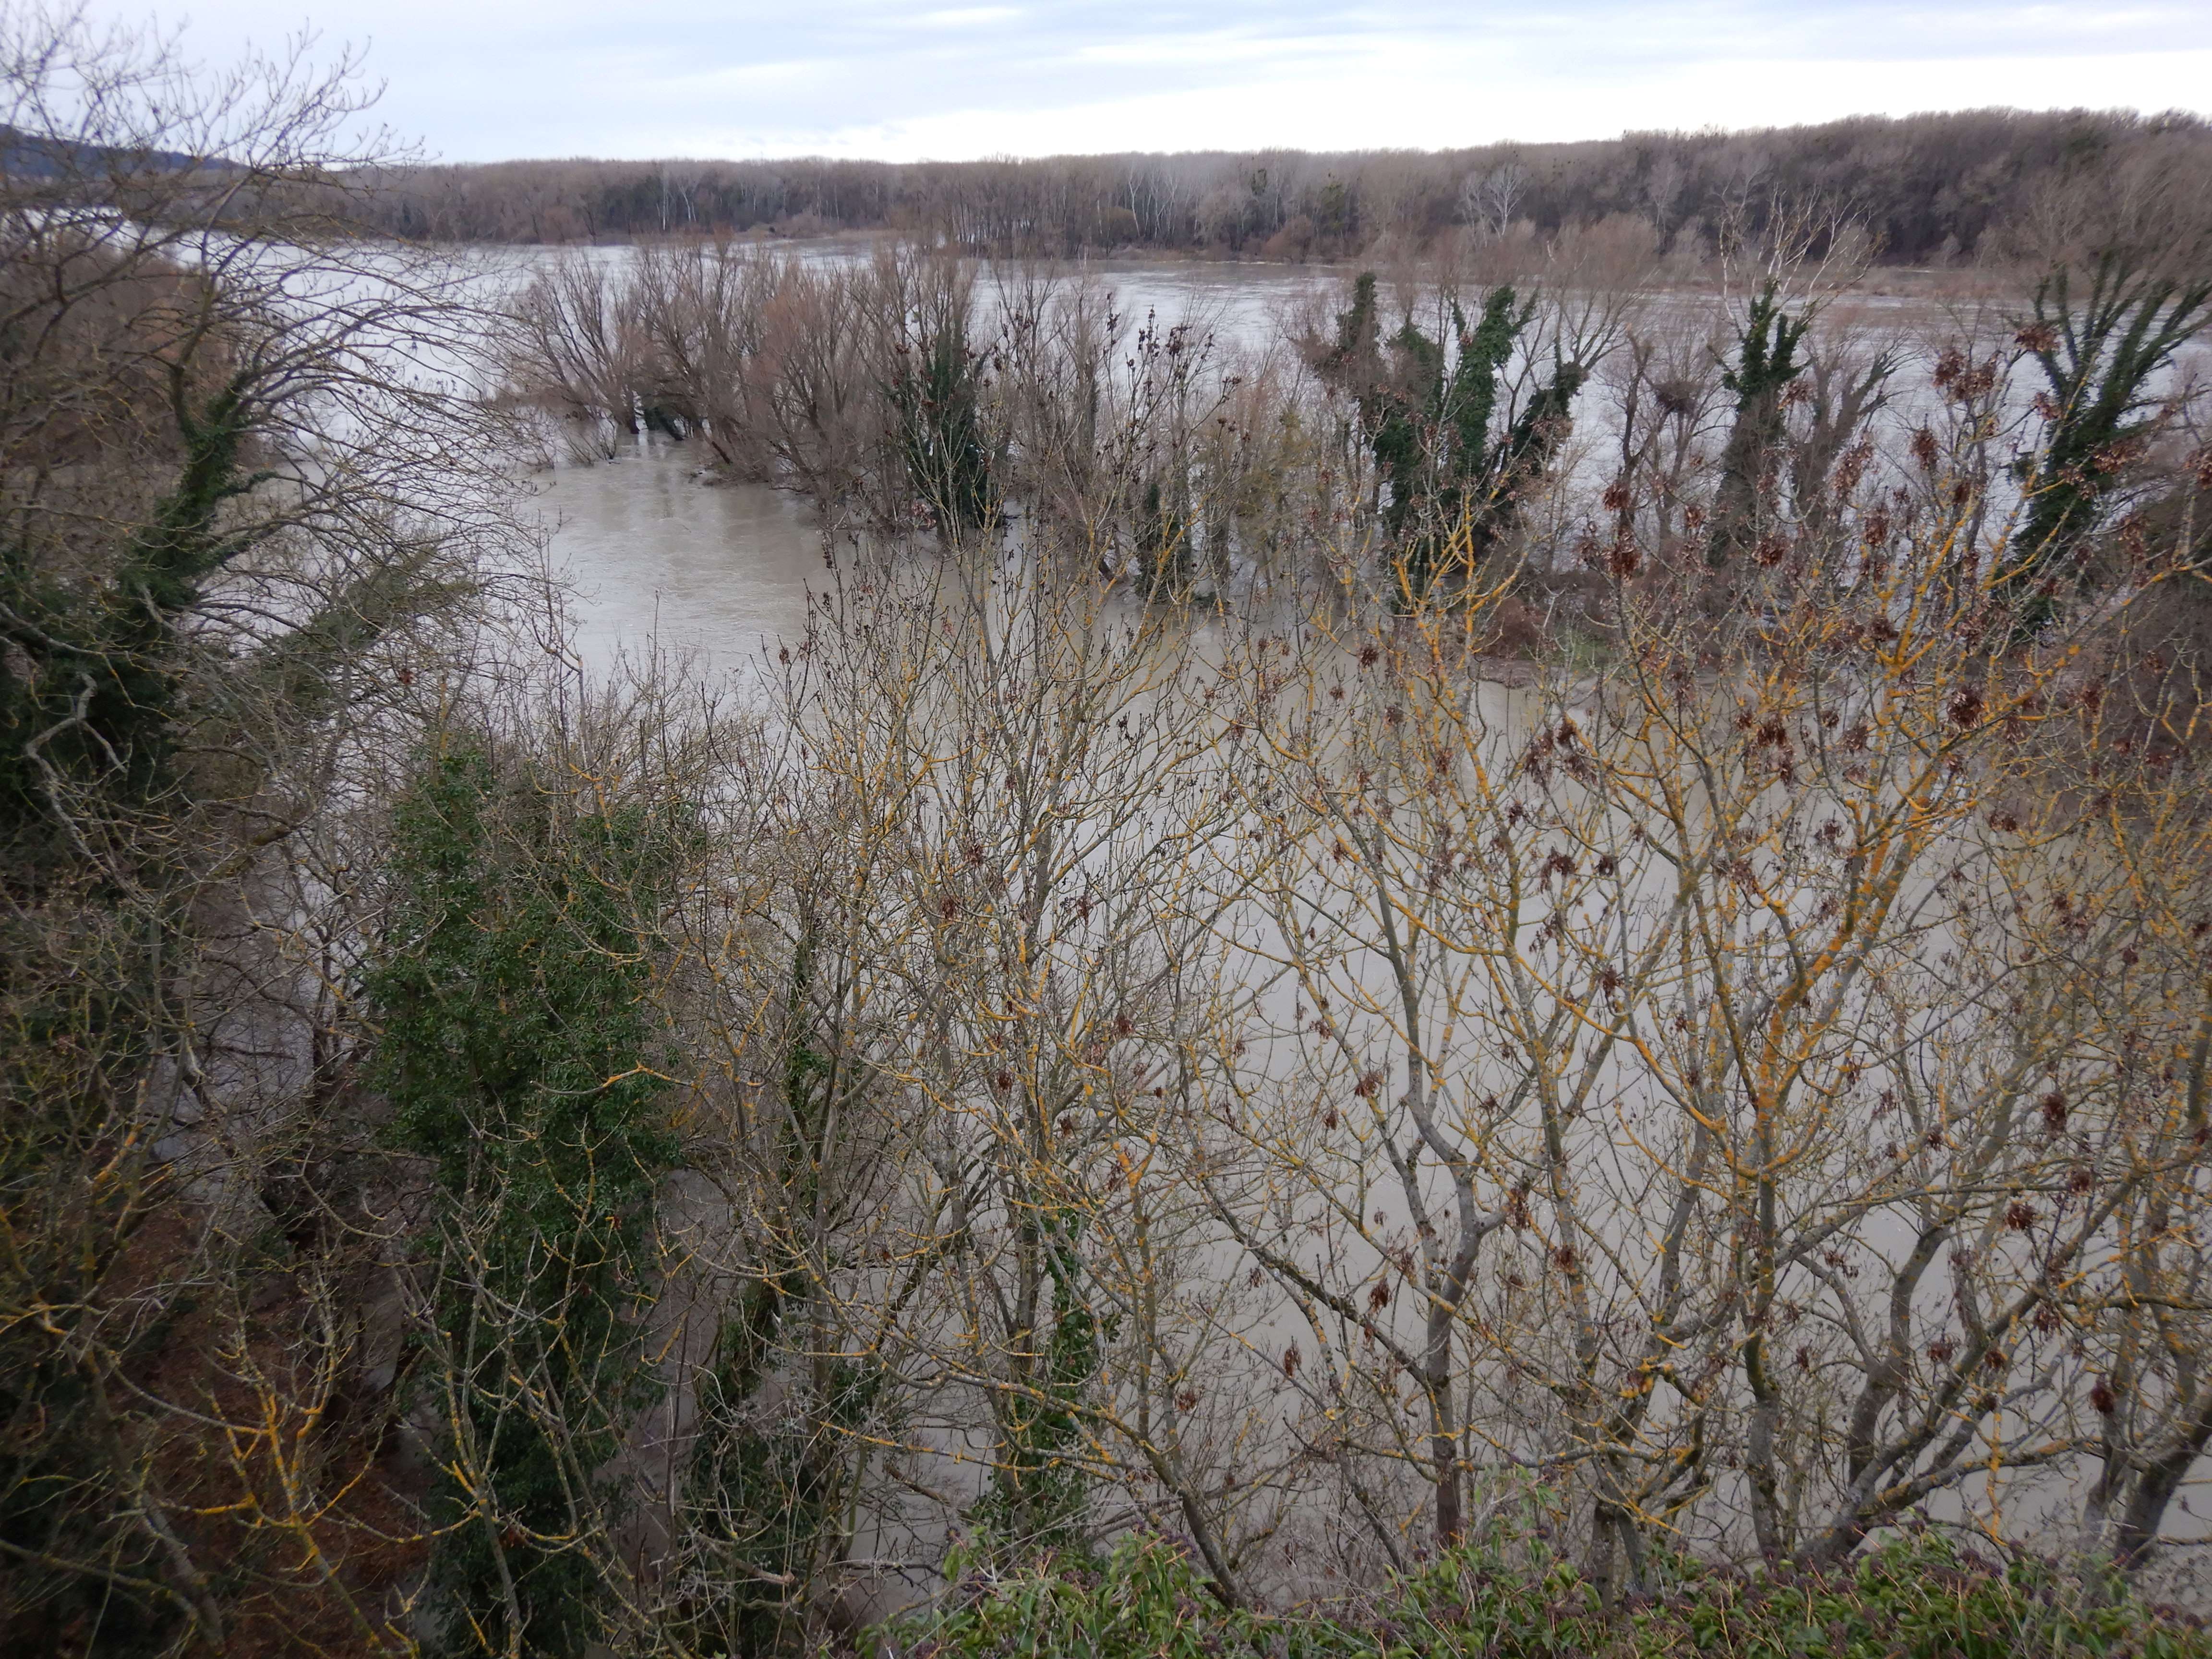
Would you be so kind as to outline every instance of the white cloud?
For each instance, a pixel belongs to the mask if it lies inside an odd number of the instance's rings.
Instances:
[[[924,27],[946,29],[963,29],[1011,21],[1022,15],[1016,8],[986,6],[934,11],[924,14],[914,21]]]
[[[1547,10],[1493,0],[1072,0],[920,9],[892,1],[679,0],[618,10],[592,0],[325,0],[315,16],[328,37],[373,40],[370,69],[391,87],[380,116],[454,160],[524,155],[836,154],[908,158],[1141,149],[1420,146],[1607,137],[1634,127],[1741,126],[1992,104],[2204,108],[2212,94],[2212,9],[2145,0],[2118,9],[1905,0],[1558,0]],[[297,25],[296,0],[198,0],[192,40],[216,59],[247,35],[272,41]],[[96,9],[141,15],[127,0],[93,0]]]

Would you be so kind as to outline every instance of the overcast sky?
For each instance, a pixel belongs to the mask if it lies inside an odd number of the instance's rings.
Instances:
[[[94,15],[182,21],[198,54],[221,59],[246,39],[268,45],[309,22],[326,40],[366,44],[370,75],[388,83],[380,115],[442,160],[586,155],[626,157],[824,154],[905,159],[1137,149],[1418,147],[1610,137],[1629,128],[1743,127],[1986,105],[2212,109],[2212,4],[1832,3],[1830,0],[1526,0],[1517,4],[1318,0],[1054,0],[929,7],[871,0],[201,0],[186,9],[91,0]]]

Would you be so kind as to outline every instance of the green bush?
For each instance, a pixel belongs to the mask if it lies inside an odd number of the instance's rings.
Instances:
[[[1042,1561],[1021,1574],[964,1580],[936,1611],[892,1632],[899,1650],[913,1659],[1320,1659],[1360,1655],[1379,1659],[1660,1659],[1700,1654],[1729,1659],[2021,1659],[2033,1656],[2167,1659],[2212,1657],[2212,1637],[2197,1619],[2144,1604],[2117,1583],[2095,1581],[2025,1557],[1992,1563],[1924,1534],[1896,1540],[1830,1573],[1685,1567],[1665,1595],[1604,1611],[1593,1590],[1564,1564],[1512,1565],[1492,1548],[1464,1549],[1374,1594],[1272,1615],[1228,1607],[1177,1546],[1151,1537],[1125,1540],[1100,1569]]]
[[[574,1659],[599,1632],[604,1527],[623,1498],[619,1484],[599,1474],[656,1388],[636,1316],[647,1299],[651,1209],[659,1182],[676,1160],[650,1004],[657,927],[689,826],[684,811],[620,800],[592,811],[523,775],[502,776],[483,750],[466,748],[434,757],[395,806],[386,936],[362,985],[382,1030],[368,1074],[392,1103],[392,1144],[428,1161],[437,1186],[436,1225],[423,1243],[438,1296],[431,1364],[419,1368],[440,1419],[430,1580],[447,1652],[500,1651],[513,1644],[547,1659]]]

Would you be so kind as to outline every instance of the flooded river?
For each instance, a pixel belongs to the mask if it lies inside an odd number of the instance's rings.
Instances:
[[[708,483],[701,473],[696,447],[640,436],[623,440],[616,460],[595,465],[558,465],[535,475],[535,500],[556,568],[573,587],[579,647],[594,666],[654,650],[690,663],[700,677],[738,681],[805,628],[808,592],[828,580],[822,537],[809,507],[769,486]],[[1332,964],[1295,983],[1273,968],[1292,952],[1278,918],[1243,907],[1221,924],[1223,983],[1249,988],[1250,1052],[1238,1037],[1239,1075],[1255,1099],[1278,1092],[1297,1136],[1311,1133],[1303,1084],[1331,1061],[1308,1037],[1316,1029],[1362,1057],[1395,1054],[1406,1045],[1389,1007],[1392,985],[1377,952],[1354,940]],[[1578,1225],[1612,1257],[1624,1240],[1641,1238],[1646,1218],[1636,1209],[1657,1181],[1644,1151],[1670,1133],[1670,1097],[1626,1062],[1613,1060],[1591,1073],[1604,1106],[1569,1132],[1569,1159],[1593,1195]],[[1340,276],[1336,273],[1117,270],[1110,275],[1121,314],[1167,325],[1184,321],[1242,348],[1267,343],[1288,307]],[[1494,1105],[1522,1065],[1510,1042],[1500,1045],[1502,997],[1471,970],[1462,984],[1453,948],[1438,947],[1437,1005],[1462,1022],[1457,1034],[1431,1040],[1437,1098]],[[1415,1236],[1409,1195],[1388,1192],[1387,1172],[1364,1142],[1360,1152],[1338,1148],[1340,1188],[1364,1194],[1330,1243],[1334,1272],[1350,1294],[1382,1279],[1383,1243]],[[2045,1475],[2033,1472],[1938,1493],[1924,1506],[1940,1520],[1960,1520],[2002,1504],[2019,1529],[2057,1529],[2079,1511],[2085,1465],[2068,1461]],[[1492,775],[1508,773],[1531,726],[1600,727],[1567,686],[1528,694],[1485,685],[1473,726],[1494,747]],[[1238,1356],[1222,1362],[1225,1372],[1257,1355],[1243,1377],[1263,1419],[1297,1362],[1276,1358],[1303,1329],[1291,1302],[1258,1291],[1239,1307]],[[1898,344],[1902,360],[1892,418],[1909,427],[1932,398],[1923,354],[1944,319],[1932,306],[1862,305],[1853,323]],[[1876,1198],[1865,1198],[1850,1233],[1852,1276],[1863,1267],[1887,1287],[1911,1252],[1912,1230]],[[988,1445],[975,1425],[949,1419],[936,1443],[947,1488],[965,1491]],[[1583,483],[1603,466],[1607,398],[1598,386],[1578,413]],[[1636,877],[1612,901],[1626,927],[1667,912],[1673,888]],[[1190,1244],[1199,1280],[1227,1284],[1244,1258],[1220,1237],[1194,1232]],[[1929,1333],[1948,1331],[1952,1287],[1933,1279],[1900,1294]],[[914,1536],[897,1535],[902,1519],[873,1541],[883,1558],[932,1553],[943,1540],[936,1522],[913,1522]],[[1600,1285],[1618,1302],[1612,1316],[1634,1322],[1634,1298],[1650,1291],[1639,1259]],[[1972,1048],[1971,1012],[1936,997],[1926,1014],[1961,1051]],[[1472,898],[1466,911],[1443,914],[1427,936],[1446,940],[1475,938],[1474,922],[1492,916]],[[1692,326],[1718,303],[1712,295],[1652,295],[1648,314],[1671,309]],[[1707,1524],[1726,1536],[1745,1509],[1741,1492],[1723,1475]],[[1317,1164],[1296,1199],[1318,1225],[1334,1194]],[[1338,892],[1319,854],[1300,892],[1317,908]],[[1342,1100],[1365,1100],[1377,1086],[1346,1063]],[[1987,1431],[1994,1445],[2026,1431],[2029,1419],[2000,1414]],[[1856,1124],[1824,1153],[1839,1171],[1856,1153]],[[1415,892],[1427,839],[1413,837],[1402,891]],[[1620,826],[1595,819],[1583,842],[1595,848]],[[2201,1523],[2184,1508],[2168,1529],[2193,1537]],[[1473,831],[1444,814],[1437,821],[1471,839]],[[1792,1289],[1811,1303],[1820,1293],[1807,1279]],[[1441,1187],[1422,1192],[1424,1206],[1442,1203]],[[1902,954],[1934,948],[1899,937]],[[1321,1504],[1333,1489],[1318,1486],[1306,1501]],[[1856,1295],[1837,1288],[1835,1304],[1848,1308]],[[689,1432],[671,1418],[670,1444]],[[1798,1362],[1810,1372],[1810,1337]],[[1333,1027],[1318,1018],[1336,1001]]]
[[[819,586],[825,574],[823,550],[811,507],[772,486],[714,482],[702,473],[696,448],[648,434],[623,441],[618,459],[594,465],[561,463],[535,475],[535,512],[548,535],[555,568],[572,585],[579,647],[597,665],[650,648],[696,661],[710,677],[744,672],[768,648],[803,631],[807,585]],[[1184,326],[1229,349],[1257,349],[1279,337],[1290,309],[1334,283],[1341,273],[1321,268],[1103,264],[1076,269],[1108,289],[1131,328]],[[823,259],[859,258],[849,247],[808,251]],[[592,250],[592,258],[621,259],[626,249]],[[978,295],[988,312],[991,289],[986,281]]]
[[[721,675],[757,660],[763,647],[802,630],[807,588],[824,577],[823,550],[811,507],[767,485],[713,483],[701,470],[696,447],[646,434],[622,438],[617,459],[593,465],[557,461],[535,477],[536,507],[557,568],[573,585],[580,648],[597,664],[653,646]],[[1060,269],[1053,279],[1089,281],[1105,292],[1128,333],[1182,326],[1224,367],[1267,351],[1289,351],[1291,340],[1325,322],[1351,272],[1349,268],[1096,263]],[[1885,426],[1907,428],[1936,402],[1925,370],[1936,340],[1953,335],[1964,321],[1931,301],[1855,293],[1827,308],[1821,329],[1849,331],[1857,356],[1887,352],[1900,366],[1891,380]],[[1559,459],[1579,490],[1593,496],[1617,466],[1619,398],[1601,371],[1577,400],[1573,435]],[[1717,294],[1674,291],[1642,294],[1628,302],[1639,331],[1679,337],[1685,361],[1705,362],[1725,301]],[[485,278],[496,287],[518,283],[552,258],[578,256],[518,249]],[[977,283],[978,330],[988,336],[1001,279],[1018,284],[1028,274],[986,270]],[[844,263],[866,257],[865,250],[842,244],[799,248],[801,258]],[[604,248],[580,256],[612,265],[631,257],[628,249]],[[1717,403],[1705,417],[1717,445],[1726,412]]]
[[[554,567],[572,586],[578,645],[587,661],[599,665],[653,648],[694,662],[709,677],[742,671],[780,640],[802,633],[808,585],[825,574],[822,544],[806,506],[770,485],[708,483],[700,479],[695,451],[659,440],[631,446],[613,463],[555,468],[538,476],[535,507],[549,535]]]

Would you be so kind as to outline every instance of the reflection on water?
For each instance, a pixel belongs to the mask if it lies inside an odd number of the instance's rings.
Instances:
[[[684,447],[657,443],[647,448],[628,444],[620,460],[592,467],[562,467],[538,477],[536,505],[550,531],[554,568],[574,586],[579,647],[593,668],[651,647],[694,660],[706,677],[742,674],[781,638],[795,638],[803,631],[807,585],[825,574],[821,542],[805,506],[768,485],[702,483],[694,458]]]

